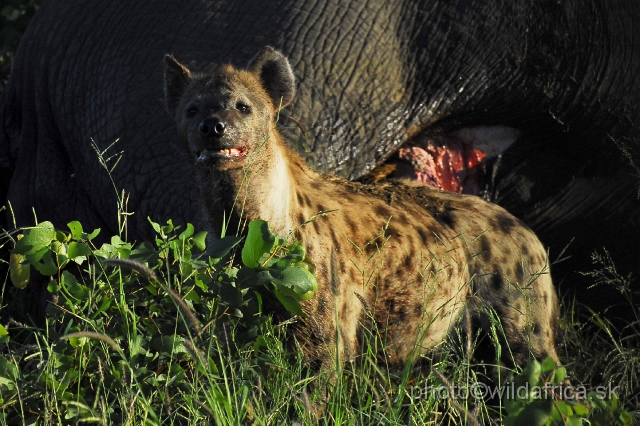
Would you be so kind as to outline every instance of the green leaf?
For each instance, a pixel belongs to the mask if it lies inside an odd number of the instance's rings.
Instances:
[[[184,300],[186,301],[190,301],[196,304],[200,303],[200,298],[195,290],[196,289],[191,289],[186,295],[185,293]]]
[[[264,270],[256,270],[251,268],[245,267],[241,267],[237,272],[237,277],[239,281],[239,285],[250,288],[254,288],[266,285],[274,281],[270,271]]]
[[[626,426],[627,425],[632,425],[633,421],[633,418],[630,413],[629,413],[625,410],[624,410],[620,413],[619,417],[621,424]]]
[[[255,220],[250,222],[248,228],[249,228],[247,237],[242,252],[242,262],[247,266],[253,268],[259,267],[265,256],[269,254],[275,242],[275,237],[270,231],[268,222],[261,220]]]
[[[582,426],[583,424],[583,422],[581,418],[577,417],[569,417],[571,418],[567,418],[565,423],[563,424],[566,426]]]
[[[616,411],[618,407],[618,399],[615,393],[610,395],[609,405],[613,411]]]
[[[58,284],[59,283],[55,280],[50,280],[48,284],[47,285],[47,290],[51,293],[55,293],[59,291],[60,287]],[[49,307],[53,306],[53,304],[49,304]]]
[[[85,240],[89,241],[96,237],[100,232],[100,228],[95,229],[92,233],[88,234],[85,233],[82,226],[80,222],[76,221],[71,221],[67,225],[71,232],[71,234],[74,240]]]
[[[267,339],[271,340],[271,338],[266,335],[258,335],[255,340],[253,344],[254,351],[257,353],[258,352],[263,348],[267,350],[269,346],[267,342]]]
[[[98,236],[101,230],[102,229],[98,228],[89,234],[82,235],[84,236],[82,237],[88,241],[89,241],[93,239]]]
[[[566,377],[566,368],[562,367],[557,367],[555,370],[554,374],[553,381],[555,384],[562,384]]]
[[[541,371],[541,365],[538,361],[534,360],[523,370],[522,375],[526,378],[531,386],[535,386],[539,382]]]
[[[551,416],[553,406],[553,402],[550,400],[538,400],[530,403],[521,411],[517,417],[515,425],[524,426],[541,426],[545,425]]]
[[[214,242],[208,249],[206,253],[213,259],[221,259],[229,253],[243,238],[242,236],[226,236]]]
[[[99,314],[107,310],[108,309],[115,298],[113,297],[107,297],[106,294],[103,298],[102,304],[100,306],[97,311],[93,312],[92,317],[93,319],[97,318]]]
[[[20,289],[24,289],[28,285],[30,277],[30,269],[31,265],[28,263],[22,263],[26,260],[26,256],[19,254],[13,254],[13,252],[10,256],[10,261],[9,265],[10,273],[10,279],[14,286]]]
[[[26,255],[26,261],[29,263],[33,264],[41,260],[44,255],[49,252],[50,252],[49,247],[46,247],[39,251]],[[58,242],[54,241],[51,245],[55,245]]]
[[[129,258],[131,251],[132,245],[121,240],[120,236],[113,236],[111,239],[111,244],[116,250],[120,257],[121,258]]]
[[[61,269],[68,263],[68,259],[67,250],[68,245],[61,243],[58,241],[53,241],[50,246],[50,250],[55,254],[55,258],[57,263]]]
[[[152,221],[150,217],[147,218],[155,232],[158,234],[162,234],[162,231],[159,224],[155,222]]]
[[[0,376],[8,379],[15,382],[19,376],[19,374],[17,366],[6,359],[4,356],[0,355]]]
[[[193,271],[193,268],[191,264],[185,262],[180,264],[180,273],[183,277],[187,277],[190,276]]]
[[[296,267],[290,267],[282,272],[280,276],[273,278],[274,284],[290,288],[295,292],[295,296],[298,300],[306,300],[312,297],[313,293],[317,290],[317,282],[315,278],[311,273],[304,269]],[[303,295],[307,298],[302,299]]]
[[[173,353],[182,353],[186,352],[183,341],[183,338],[179,336],[161,336],[153,339],[152,343],[152,347],[156,350],[167,355],[171,355]]]
[[[293,260],[287,257],[279,259],[278,259],[272,264],[268,267],[271,269],[279,271],[283,271],[290,267],[293,262]]]
[[[62,274],[60,281],[61,286],[65,288],[70,295],[79,300],[83,299],[89,292],[88,288],[83,285],[79,284],[74,276],[69,272],[65,270]]]
[[[8,331],[0,324],[0,343],[8,343],[9,341],[10,340]]]
[[[592,391],[587,394],[587,398],[592,404],[594,406],[599,409],[604,411],[607,407],[606,403],[601,395],[596,392]]]
[[[55,233],[55,242],[64,243],[69,241],[70,237],[69,235],[64,233],[65,232],[57,231]]]
[[[2,386],[6,386],[9,390],[13,390],[14,388],[14,386],[13,381],[7,379],[1,376],[0,377],[0,387]],[[34,422],[30,424],[28,426],[35,425],[37,424]],[[4,402],[5,401],[0,398],[0,401]]]
[[[221,298],[221,304],[231,307],[237,307],[243,305],[243,294],[239,289],[228,283],[223,283],[219,290],[219,294]]]
[[[52,276],[57,274],[58,270],[57,266],[53,260],[52,254],[53,253],[49,252],[42,257],[41,262],[37,262],[32,265],[43,275],[48,276]]]
[[[576,415],[583,416],[587,416],[589,413],[589,409],[584,405],[579,403],[575,403],[577,404],[572,405],[574,411]]]
[[[116,258],[118,257],[116,247],[112,246],[111,244],[105,243],[100,247],[102,248],[99,249],[94,251],[94,255],[98,257],[105,258],[105,259]]]
[[[302,261],[298,262],[296,262],[295,266],[306,269],[306,270],[315,275],[316,270],[315,265],[310,259],[305,257]]]
[[[212,358],[208,357],[207,358],[207,362],[209,370],[209,374],[213,373],[214,374],[218,374],[218,370],[217,366],[215,362]]]
[[[178,238],[181,240],[185,240],[187,238],[192,236],[194,232],[194,228],[192,224],[191,223],[187,223],[187,227],[186,228],[183,232],[179,234]]]
[[[555,368],[555,364],[554,360],[550,357],[548,357],[542,362],[541,367],[541,371],[542,373],[546,373],[551,371]]]
[[[32,228],[25,229],[23,237],[18,240],[12,253],[21,254],[25,255],[34,253],[48,247],[51,242],[55,239],[55,230],[51,222],[42,222]]]
[[[296,241],[287,247],[288,251],[287,258],[291,258],[295,262],[299,262],[304,260],[306,256],[306,249],[301,245],[300,241]]]
[[[563,415],[567,417],[569,417],[573,415],[573,411],[570,405],[563,401],[556,401],[556,406],[559,412]]]
[[[287,295],[280,291],[276,288],[274,288],[273,292],[285,308],[290,312],[303,318],[306,318],[306,314],[302,310],[300,304],[297,299],[291,296],[292,295]]]
[[[505,392],[505,397],[503,397],[503,403],[510,416],[509,417],[517,416],[517,415],[523,408],[521,401],[517,399],[511,398],[507,398]]]
[[[175,228],[175,226],[173,224],[171,219],[170,218],[167,222],[167,225],[166,225],[161,228],[163,233],[162,235],[165,235],[171,233]]]
[[[192,240],[194,244],[198,251],[202,252],[205,251],[206,247],[206,240],[207,232],[205,231],[201,231],[192,237]]]
[[[612,426],[611,423],[611,419],[609,413],[605,412],[598,412],[598,413],[594,415],[593,414],[589,417],[588,421],[592,424],[590,425],[599,426]]]
[[[71,242],[68,246],[67,253],[67,257],[75,261],[76,263],[81,264],[87,257],[91,255],[91,251],[88,245],[84,243],[75,242]]]
[[[557,407],[555,405],[552,411],[551,418],[551,420],[554,422],[562,422],[563,419]]]
[[[67,224],[68,228],[69,228],[74,239],[81,239],[82,237],[83,231],[84,233],[83,228],[80,222],[76,221],[72,221]]]
[[[130,253],[130,259],[137,260],[143,263],[148,261],[156,255],[156,251],[154,246],[149,242],[145,241],[135,247]]]

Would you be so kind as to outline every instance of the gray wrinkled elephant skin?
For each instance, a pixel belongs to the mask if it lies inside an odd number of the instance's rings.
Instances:
[[[553,267],[554,280],[564,287],[584,288],[590,282],[574,271],[591,270],[591,251],[607,246],[621,273],[640,272],[638,179],[637,175],[640,84],[640,4],[635,0],[568,0],[563,2],[490,0],[300,1],[110,1],[92,5],[76,0],[45,1],[22,40],[9,82],[0,101],[0,163],[3,167],[3,185],[19,226],[33,224],[33,206],[40,220],[51,220],[60,228],[72,220],[80,220],[86,228],[102,227],[104,236],[116,233],[116,193],[108,175],[99,162],[91,141],[103,150],[119,139],[106,155],[124,152],[112,175],[116,187],[129,193],[129,239],[139,240],[151,237],[147,216],[159,222],[169,218],[203,227],[201,208],[188,164],[177,145],[175,126],[162,105],[162,56],[174,52],[191,69],[205,71],[227,62],[243,67],[262,46],[272,45],[290,58],[298,82],[296,102],[284,111],[307,129],[305,139],[292,120],[282,119],[282,131],[316,169],[352,179],[368,178],[384,160],[396,161],[400,146],[419,138],[443,137],[476,126],[505,126],[521,136],[495,161],[487,162],[478,189],[528,224],[550,248],[552,261],[574,237],[567,253],[573,257]],[[611,289],[594,294],[594,301],[611,302]]]

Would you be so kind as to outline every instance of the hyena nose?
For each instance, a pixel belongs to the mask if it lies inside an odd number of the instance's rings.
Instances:
[[[199,129],[200,133],[204,136],[211,136],[219,138],[223,136],[226,130],[226,124],[218,118],[213,117],[209,117],[200,122]]]

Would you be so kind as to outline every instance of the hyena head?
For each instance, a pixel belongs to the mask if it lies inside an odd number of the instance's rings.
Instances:
[[[194,74],[170,55],[165,55],[165,104],[169,114],[175,118],[179,134],[197,167],[211,171],[225,172],[245,167],[249,162],[253,164],[268,161],[270,153],[269,146],[275,143],[272,139],[274,120],[278,110],[291,102],[295,93],[295,78],[288,61],[284,55],[270,47],[265,47],[251,62],[247,71],[237,70],[228,64],[215,73],[206,75]]]

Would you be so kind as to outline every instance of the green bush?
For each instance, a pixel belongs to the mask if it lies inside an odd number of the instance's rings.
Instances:
[[[11,257],[11,282],[22,289],[28,281],[49,276],[48,290],[54,297],[42,326],[19,324],[11,321],[9,330],[0,324],[0,424],[64,424],[80,422],[108,424],[211,424],[268,424],[299,419],[311,424],[317,412],[326,416],[325,424],[343,423],[428,424],[448,418],[449,424],[481,424],[479,419],[510,425],[631,425],[632,419],[613,393],[608,399],[593,391],[561,400],[552,395],[565,381],[566,369],[554,365],[552,359],[532,363],[500,389],[501,407],[490,407],[483,399],[443,397],[436,392],[427,392],[437,380],[450,389],[452,384],[439,369],[471,389],[479,382],[467,359],[452,355],[458,350],[447,343],[431,357],[431,368],[408,366],[398,374],[381,368],[379,354],[385,348],[371,329],[357,365],[336,366],[334,379],[323,382],[306,370],[299,351],[287,353],[287,323],[277,326],[261,311],[264,304],[286,307],[292,316],[302,315],[299,302],[310,298],[317,289],[312,266],[299,242],[289,243],[271,233],[265,221],[250,222],[244,244],[241,237],[225,237],[206,247],[206,232],[196,233],[191,224],[180,230],[169,221],[165,226],[150,222],[157,235],[154,242],[133,246],[116,236],[98,248],[93,243],[100,230],[87,233],[79,222],[68,223],[69,231],[57,231],[49,221],[16,232]],[[512,390],[527,387],[524,394]],[[326,383],[311,388],[311,383]]]
[[[134,419],[136,424],[147,418],[157,423],[167,414],[171,419],[190,417],[201,410],[218,420],[247,417],[246,385],[231,395],[226,376],[231,374],[228,355],[254,350],[253,358],[265,366],[272,362],[261,348],[281,344],[260,329],[270,319],[261,312],[261,301],[271,296],[296,314],[302,315],[299,302],[311,297],[317,288],[312,266],[299,242],[288,243],[271,233],[266,221],[251,222],[241,253],[242,267],[230,262],[242,237],[226,237],[217,241],[205,252],[205,232],[195,233],[191,224],[181,231],[169,221],[165,226],[151,223],[157,234],[155,244],[143,243],[135,247],[116,236],[98,249],[92,242],[100,230],[86,233],[79,222],[68,223],[69,232],[56,231],[49,221],[20,232],[11,253],[10,277],[15,286],[24,287],[34,273],[51,278],[47,289],[56,297],[55,303],[48,306],[45,328],[32,330],[31,338],[20,337],[12,346],[7,330],[0,325],[0,343],[7,345],[0,359],[0,401],[7,424],[26,418],[27,422],[64,423],[71,421],[106,421],[123,424]]]
[[[630,414],[619,405],[618,398],[614,392],[609,395],[594,390],[588,391],[582,386],[574,388],[565,382],[566,374],[566,369],[555,365],[552,358],[547,358],[541,363],[534,361],[525,368],[522,373],[516,376],[510,389],[507,383],[507,391],[503,393],[503,402],[508,414],[503,421],[505,426],[531,425],[536,426],[567,425],[578,425],[589,424],[593,426],[624,426],[631,425],[633,420]]]
[[[313,423],[338,424],[487,424],[491,422],[509,425],[630,425],[632,420],[615,393],[606,398],[592,391],[563,400],[551,397],[554,390],[565,382],[566,370],[549,360],[532,363],[500,388],[498,407],[470,394],[460,399],[454,389],[475,389],[482,380],[482,367],[464,355],[462,339],[447,339],[439,349],[396,372],[386,368],[380,354],[386,349],[374,325],[364,333],[363,352],[355,363],[337,364],[331,373],[309,371],[287,327],[303,314],[299,305],[317,290],[313,267],[300,243],[286,241],[271,233],[265,221],[250,222],[246,238],[228,236],[207,245],[205,232],[196,233],[191,224],[180,230],[169,221],[164,226],[150,222],[156,233],[155,241],[133,245],[115,236],[99,247],[93,244],[100,231],[86,232],[79,222],[68,223],[68,231],[56,230],[49,221],[4,236],[13,239],[9,275],[14,285],[23,289],[29,281],[48,280],[47,290],[53,297],[43,324],[22,324],[10,319],[0,329],[0,424],[68,424],[75,423],[126,424],[248,424]],[[262,311],[266,305],[290,320],[279,323]],[[437,391],[437,382],[452,390],[445,397]],[[526,387],[528,393],[509,393],[509,389]]]

